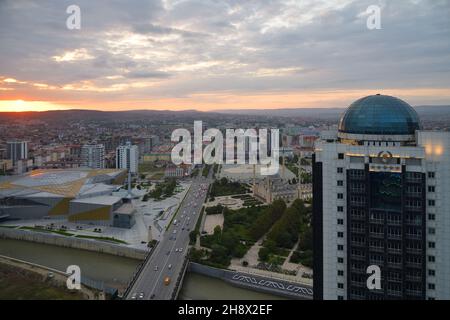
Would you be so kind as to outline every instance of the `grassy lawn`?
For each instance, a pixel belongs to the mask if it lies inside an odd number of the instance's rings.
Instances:
[[[300,263],[311,268],[312,264],[312,240],[311,217],[311,207],[305,207],[301,200],[297,200],[288,208],[286,208],[283,214],[277,222],[272,227],[265,240],[262,248],[258,251],[259,260],[265,262],[276,265],[281,265],[295,244],[299,241],[299,247],[300,251],[295,251],[291,257],[290,262],[296,263]],[[278,258],[283,257],[282,260]]]
[[[165,181],[157,184],[154,189],[144,196],[143,201],[148,201],[149,198],[156,199],[154,200],[159,201],[163,199],[168,198],[181,191],[182,189],[177,184],[176,180],[174,179],[168,179]]]
[[[248,190],[246,185],[236,182],[231,182],[226,179],[227,178],[223,178],[220,180],[216,180],[213,184],[211,188],[210,197],[227,196],[247,193]]]
[[[155,173],[149,178],[155,180],[159,180],[163,178],[164,178],[164,172],[157,172]]]
[[[24,227],[20,227],[20,229],[25,230],[41,232],[59,234],[59,235],[68,236],[72,236],[75,234],[60,230],[49,230],[42,228],[37,227],[33,227],[23,226]]]
[[[64,287],[60,287],[47,280],[44,280],[42,276],[31,272],[27,272],[19,269],[13,268],[7,265],[0,264],[0,300],[82,300],[84,296],[77,291],[70,291]]]
[[[254,240],[249,232],[252,228],[260,215],[266,210],[266,207],[252,207],[250,208],[242,208],[238,210],[231,210],[226,208],[223,210],[224,220],[223,231],[220,227],[216,227],[213,235],[204,235],[200,238],[202,246],[211,249],[211,252],[204,252],[196,251],[193,257],[193,261],[207,264],[216,267],[225,268],[229,266],[232,257],[242,258],[254,242]]]
[[[121,244],[128,244],[125,241],[110,237],[102,237],[83,235],[77,235],[76,238],[90,239],[102,241],[113,242]]]
[[[152,163],[154,162],[146,162],[139,164],[139,170],[140,174],[146,175],[150,175],[150,179],[156,179],[154,180],[162,179],[164,176],[164,168],[158,167],[157,167]]]
[[[163,169],[155,166],[153,163],[154,162],[145,162],[140,164],[139,165],[139,172],[142,173],[149,173],[159,171],[163,171]]]

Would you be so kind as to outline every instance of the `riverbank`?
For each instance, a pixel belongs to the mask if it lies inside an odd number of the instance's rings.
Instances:
[[[118,289],[119,291],[124,290],[138,266],[143,261],[127,258],[70,248],[61,247],[16,240],[0,240],[0,254],[11,257],[31,262],[59,270],[65,271],[68,265],[76,264],[80,266],[82,275]],[[263,293],[232,285],[225,281],[193,273],[187,273],[178,299],[197,300],[205,299],[248,300],[269,300],[280,299],[280,297],[269,293]]]
[[[286,300],[287,298],[270,294],[242,288],[232,285],[222,280],[197,273],[191,273],[187,272],[184,279],[183,285],[178,296],[178,300],[256,300],[260,301],[277,300]]]
[[[94,299],[100,297],[97,293],[83,286],[81,290],[68,290],[65,286],[66,277],[56,273],[50,273],[45,269],[37,267],[31,267],[30,265],[22,263],[16,260],[0,257],[0,300],[81,300]]]
[[[123,245],[90,239],[67,237],[63,235],[56,234],[36,231],[34,230],[28,230],[9,228],[0,228],[0,239],[10,239],[17,240],[63,247],[77,249],[102,253],[140,260],[144,260],[149,250],[145,250],[129,247]]]
[[[17,240],[3,239],[0,242],[0,255],[11,257],[57,270],[64,273],[69,265],[78,265],[81,270],[81,275],[83,279],[91,279],[108,287],[115,288],[120,291],[125,289],[131,277],[139,264],[143,261],[134,259],[89,251],[78,249],[68,248]]]
[[[238,272],[230,270],[214,268],[209,266],[190,262],[188,266],[188,271],[191,272],[222,280],[232,285],[250,290],[276,295],[291,299],[310,300],[313,298],[313,293],[312,286],[305,285],[293,282],[289,282],[284,280],[271,278],[254,274],[249,274],[242,272]]]

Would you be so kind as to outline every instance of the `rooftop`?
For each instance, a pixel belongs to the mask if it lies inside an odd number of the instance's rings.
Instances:
[[[95,197],[85,198],[73,200],[70,202],[77,203],[91,204],[106,205],[113,205],[121,201],[122,199],[121,197],[113,196],[97,196]]]
[[[127,170],[115,169],[100,169],[96,170],[88,169],[67,169],[55,170],[35,170],[20,176],[13,176],[0,182],[0,197],[7,197],[25,195],[39,194],[42,196],[60,196],[74,198],[79,197],[85,194],[107,191],[111,192],[113,188],[108,185],[123,174]]]

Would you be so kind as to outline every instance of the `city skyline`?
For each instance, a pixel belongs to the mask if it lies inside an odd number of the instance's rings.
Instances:
[[[359,1],[248,2],[244,4],[231,1],[211,2],[143,1],[111,3],[76,1],[81,11],[81,30],[66,29],[68,1],[51,2],[38,6],[36,1],[27,0],[22,2],[4,1],[0,4],[0,36],[2,40],[0,68],[0,111],[37,111],[61,109],[89,109],[110,111],[143,109],[164,110],[190,110],[211,111],[227,109],[253,109],[345,107],[359,97],[377,93],[398,96],[413,105],[445,105],[450,103],[449,48],[450,23],[447,18],[450,11],[449,3],[445,1],[407,1],[403,2]],[[368,5],[378,4],[381,9],[381,30],[369,30],[366,25]]]

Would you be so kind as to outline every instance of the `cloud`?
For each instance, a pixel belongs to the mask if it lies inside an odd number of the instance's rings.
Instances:
[[[169,78],[171,75],[169,73],[157,71],[134,71],[126,74],[126,77],[132,79],[138,79],[149,78],[162,79]]]
[[[69,62],[87,60],[93,59],[94,57],[88,53],[86,49],[82,48],[80,49],[76,49],[72,51],[64,52],[63,54],[54,56],[52,58],[57,62]]]
[[[14,79],[28,84],[0,82],[0,99],[22,95],[42,100],[48,99],[74,101],[94,100],[135,101],[214,95],[220,97],[222,93],[251,96],[286,93],[327,92],[331,94],[337,90],[362,91],[396,88],[408,92],[414,89],[450,88],[450,3],[445,0],[400,1],[388,0],[309,0],[301,1],[251,0],[247,1],[169,0],[124,0],[76,1],[81,9],[81,30],[68,30],[65,26],[66,8],[72,1],[44,0],[2,0],[0,4],[0,77]],[[382,30],[367,30],[364,13],[369,5],[377,4],[382,7]],[[446,96],[429,98],[435,102],[448,102]],[[411,94],[408,101],[414,103],[418,98]],[[328,97],[324,102],[330,104]]]

